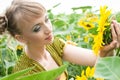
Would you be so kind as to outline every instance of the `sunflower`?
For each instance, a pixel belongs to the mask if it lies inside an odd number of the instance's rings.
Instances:
[[[23,46],[21,45],[17,45],[17,50],[23,50]]]
[[[105,79],[101,78],[94,78],[95,68],[95,67],[90,68],[89,66],[85,69],[87,70],[82,70],[81,76],[79,76],[77,75],[75,80],[90,80],[88,79],[92,80],[90,79],[103,80]]]
[[[86,20],[82,19],[78,22],[78,25],[83,27],[84,29],[88,30],[94,28],[94,24],[93,23],[89,21],[84,21]]]
[[[87,12],[86,16],[85,16],[88,21],[93,22],[97,22],[98,18],[98,16],[97,15],[92,13],[92,12],[88,13]]]
[[[100,7],[100,19],[98,23],[98,30],[97,28],[98,33],[94,38],[94,44],[92,48],[95,54],[98,55],[98,50],[99,52],[100,48],[104,47],[101,45],[104,45],[103,38],[104,40],[104,35],[103,37],[104,33],[104,32],[106,28],[105,26],[107,26],[105,25],[109,23],[107,22],[109,17],[111,13],[111,10],[107,10],[107,6],[102,6],[104,7]]]
[[[71,36],[69,35],[67,35],[66,38],[67,41],[65,42],[68,44],[72,44],[70,45],[76,46],[78,44],[76,43],[71,40]]]

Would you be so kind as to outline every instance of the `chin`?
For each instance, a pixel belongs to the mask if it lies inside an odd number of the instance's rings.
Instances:
[[[53,40],[49,41],[50,44],[53,43],[54,38],[51,39]]]

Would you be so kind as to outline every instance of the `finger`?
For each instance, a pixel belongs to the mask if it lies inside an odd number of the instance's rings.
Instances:
[[[117,40],[116,42],[115,40],[111,42],[110,45],[107,45],[105,46],[100,49],[100,54],[98,54],[102,57],[113,55],[113,50],[116,48],[117,44]]]
[[[117,41],[117,35],[115,30],[113,24],[111,24],[111,27],[112,39]]]
[[[108,45],[104,46],[102,50],[105,52],[108,52],[116,48],[117,44],[117,42],[118,41],[114,40],[109,44],[111,45]]]
[[[118,36],[116,36],[118,41],[117,48],[120,47],[120,24],[116,21],[114,20],[113,22],[115,31],[117,35]]]
[[[116,20],[112,20],[112,22],[113,24],[117,22]]]
[[[115,30],[118,36],[120,36],[120,24],[116,22],[115,21],[114,26]]]

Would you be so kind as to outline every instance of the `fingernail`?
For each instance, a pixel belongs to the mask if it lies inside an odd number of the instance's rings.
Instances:
[[[112,28],[114,24],[112,22],[111,26]]]
[[[117,41],[115,40],[112,42],[117,43]]]
[[[115,20],[111,21],[114,23],[117,23],[117,21]]]

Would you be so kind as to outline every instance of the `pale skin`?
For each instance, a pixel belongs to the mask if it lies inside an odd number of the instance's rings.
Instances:
[[[52,27],[51,23],[48,18],[46,14],[43,14],[42,16],[36,19],[34,19],[29,23],[22,24],[25,26],[21,26],[20,30],[22,31],[22,34],[16,34],[15,37],[17,40],[25,44],[26,45],[25,50],[27,56],[36,61],[40,64],[47,70],[53,69],[58,67],[57,63],[54,60],[50,54],[45,48],[45,45],[52,43],[53,39]],[[92,50],[82,48],[73,46],[68,44],[64,47],[63,54],[63,59],[70,62],[77,64],[82,65],[94,66],[96,62],[97,58],[96,54],[95,56]],[[113,40],[110,44],[110,45],[105,46],[100,52],[100,56],[106,56],[111,55],[111,52],[117,47],[119,47],[120,37],[119,39],[120,33],[120,25],[115,21],[113,21],[111,25],[111,30],[113,38]]]

